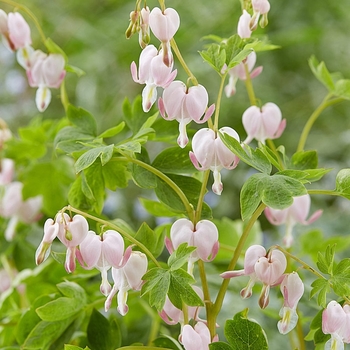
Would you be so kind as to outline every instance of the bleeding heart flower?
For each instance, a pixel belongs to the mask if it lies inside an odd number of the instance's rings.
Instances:
[[[111,305],[114,296],[118,291],[118,297],[117,295],[118,303],[118,311],[123,317],[128,311],[128,307],[126,303],[127,302],[128,292],[130,289],[135,290],[140,290],[142,283],[142,276],[146,273],[147,269],[148,263],[146,255],[140,252],[136,251],[132,252],[128,260],[124,266],[118,269],[112,267],[112,276],[114,281],[114,285],[106,300],[105,305],[105,311],[108,311]]]
[[[142,104],[144,112],[148,112],[156,100],[157,98],[157,87],[161,87],[166,88],[174,79],[177,73],[177,70],[172,71],[172,63],[169,67],[163,63],[161,53],[153,45],[149,45],[140,53],[139,65],[139,69],[137,69],[136,63],[132,61],[131,68],[132,79],[137,83],[146,85],[142,93]]]
[[[222,168],[233,169],[238,165],[239,158],[226,147],[216,133],[212,129],[204,128],[196,132],[192,141],[192,146],[193,152],[188,153],[194,166],[199,170],[207,170],[209,169],[213,171],[214,179],[214,183],[212,187],[213,192],[220,195],[223,189],[223,185],[221,181],[221,176],[220,172]],[[229,127],[223,127],[217,132],[226,133],[233,137],[239,142],[239,137],[236,131]]]
[[[246,67],[249,73],[249,77],[252,79],[258,76],[262,72],[263,68],[261,65],[253,69],[255,65],[257,56],[254,51],[247,56],[245,60],[229,70],[229,80],[228,85],[225,86],[225,93],[227,97],[233,96],[236,92],[236,84],[238,79],[243,81],[247,79]]]
[[[286,274],[280,286],[281,291],[284,299],[284,304],[279,313],[282,318],[278,323],[278,329],[281,334],[286,334],[296,327],[298,319],[298,315],[296,309],[298,303],[304,292],[304,285],[300,277],[296,272],[292,272],[291,274]]]
[[[197,248],[190,256],[188,263],[188,270],[191,275],[192,273],[194,261],[195,262],[200,259],[204,261],[210,261],[214,259],[218,251],[219,244],[218,241],[218,230],[213,222],[206,220],[200,220],[195,227],[190,220],[183,218],[176,221],[171,227],[170,234],[171,242],[168,238],[166,241],[166,245],[170,253],[177,249],[182,243],[186,243],[189,245]]]
[[[180,19],[178,13],[172,8],[166,8],[163,13],[158,7],[154,7],[149,16],[149,24],[152,31],[155,36],[162,42],[163,56],[163,61],[165,65],[169,67],[173,64],[173,60],[171,52],[170,41],[178,30],[180,23]]]
[[[256,106],[252,106],[247,109],[243,114],[242,119],[243,125],[248,135],[244,143],[250,143],[254,138],[258,141],[264,144],[267,139],[275,139],[281,136],[286,126],[286,121],[284,118],[282,121],[282,116],[281,112],[279,108],[276,104],[272,103],[268,103],[260,108]]]
[[[304,225],[308,225],[312,223],[318,219],[322,214],[322,210],[317,210],[308,220],[306,219],[309,214],[311,202],[310,194],[299,196],[293,198],[293,202],[291,206],[285,209],[274,209],[267,207],[265,210],[265,214],[270,223],[274,225],[279,225],[286,224],[286,234],[284,238],[284,242],[287,247],[291,247],[293,240],[292,231],[294,226],[298,223]]]
[[[51,93],[50,88],[59,88],[65,76],[66,72],[64,69],[65,63],[64,57],[59,54],[54,54],[46,55],[39,51],[35,51],[30,60],[30,67],[27,71],[28,80],[31,87],[38,87],[36,95],[36,104],[39,111],[42,112],[47,108],[51,100]]]
[[[179,128],[180,134],[178,139],[178,143],[181,148],[183,148],[187,145],[188,141],[186,130],[186,125],[190,123],[192,120],[198,123],[204,123],[210,118],[215,108],[214,104],[207,108],[208,100],[208,94],[205,88],[201,85],[194,86],[187,88],[183,82],[179,81],[174,81],[167,87],[166,87],[163,93],[163,98],[160,98],[158,102],[158,107],[163,118],[167,120],[172,120],[176,119],[179,123]]]

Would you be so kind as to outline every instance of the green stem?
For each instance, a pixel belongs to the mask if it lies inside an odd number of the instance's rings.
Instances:
[[[46,43],[46,37],[36,17],[30,9],[24,5],[22,5],[14,1],[10,0],[0,0],[0,2],[2,2],[20,9],[27,13],[34,23],[41,37],[44,44]]]
[[[299,341],[299,345],[298,349],[300,350],[304,350],[306,349],[305,344],[305,339],[304,341],[305,336],[303,331],[301,322],[300,317],[300,315],[298,315],[298,319],[296,329],[297,336]]]
[[[227,270],[229,271],[234,269],[237,263],[246,241],[253,226],[257,220],[264,210],[266,206],[264,203],[261,203],[252,216],[246,226],[240,238],[236,248],[233,256],[228,266]],[[217,297],[213,306],[211,310],[211,316],[213,320],[209,320],[208,316],[208,323],[211,321],[211,324],[216,324],[216,318],[220,311],[222,307],[223,302],[230,280],[228,279],[224,279],[218,293]],[[216,330],[210,328],[211,334],[215,334]]]
[[[333,190],[329,190],[315,189],[310,189],[309,191],[308,189],[308,194],[312,195],[313,194],[327,195],[336,196],[341,196],[341,193]]]
[[[163,0],[159,0],[160,7],[163,12],[165,9],[165,1]]]
[[[255,95],[252,83],[248,66],[245,62],[244,65],[246,76],[245,84],[248,95],[250,102],[251,105],[257,105],[257,101]]]
[[[207,190],[207,185],[210,173],[210,170],[206,170],[204,173],[201,189],[200,193],[196,210],[195,222],[194,223],[193,221],[194,227],[199,220],[200,220],[201,216],[202,209],[205,195]]]
[[[163,173],[157,169],[148,164],[141,161],[135,158],[130,157],[123,153],[119,151],[125,158],[125,160],[127,160],[142,167],[147,170],[151,172],[169,185],[169,187],[173,189],[183,203],[186,209],[187,214],[190,220],[194,222],[195,215],[193,207],[182,190],[167,176]],[[115,158],[113,159],[124,160],[121,158]]]
[[[181,54],[180,50],[179,50],[177,45],[175,39],[172,38],[170,42],[172,48],[176,56],[184,70],[191,80],[193,84],[193,85],[197,86],[198,84],[198,82],[196,78],[191,71],[187,65]]]
[[[69,100],[65,85],[65,80],[63,80],[60,87],[60,92],[61,102],[66,112],[68,112],[67,111],[69,104]]]
[[[326,278],[313,268],[305,262],[292,254],[285,249],[277,245],[274,246],[270,248],[273,249],[277,249],[284,253],[287,256],[298,262],[303,268],[309,271],[318,277],[323,279],[327,279]]]
[[[297,152],[303,150],[308,136],[313,125],[322,112],[328,107],[334,104],[344,101],[344,99],[339,97],[340,98],[335,98],[331,99],[332,95],[333,94],[328,94],[321,103],[312,114],[306,123],[304,127],[298,143]]]
[[[280,168],[279,171],[284,170],[284,168],[285,168],[282,160],[281,159],[279,152],[278,152],[274,143],[273,140],[269,139],[268,138],[267,143],[268,145],[272,151],[273,151],[277,158]]]
[[[204,263],[202,260],[198,260],[199,273],[200,275],[203,293],[205,305],[207,310],[207,315],[211,306],[211,301],[209,289],[205,271]]]
[[[144,245],[133,237],[122,228],[106,220],[97,217],[80,210],[69,205],[61,210],[63,212],[67,210],[68,210],[77,214],[79,214],[87,218],[89,218],[101,224],[109,227],[117,231],[131,242],[138,246],[141,250],[143,250],[146,255],[154,262],[157,267],[161,267],[157,260],[156,259],[146,246]]]
[[[215,108],[214,125],[214,131],[216,132],[218,131],[219,117],[221,104],[222,96],[224,88],[226,77],[228,73],[227,72],[221,76],[221,80],[216,104]]]

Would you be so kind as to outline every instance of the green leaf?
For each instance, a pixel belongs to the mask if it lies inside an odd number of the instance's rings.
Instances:
[[[69,318],[63,320],[51,322],[43,321],[39,322],[33,329],[28,336],[25,341],[22,345],[23,349],[47,349],[48,346],[56,341],[63,333],[72,322],[75,318]]]
[[[157,177],[153,173],[141,166],[133,163],[131,167],[132,176],[134,181],[139,187],[148,189],[151,188],[155,188],[157,185]],[[136,154],[135,153],[135,158],[149,165],[150,161],[148,153],[146,149],[142,147],[141,152],[142,153]]]
[[[118,134],[123,130],[125,126],[125,122],[121,122],[116,126],[108,129],[99,135],[98,138],[109,138],[117,135]]]
[[[81,108],[78,108],[72,105],[69,105],[67,111],[67,117],[70,122],[74,125],[78,127],[82,132],[95,136],[97,135],[97,129],[96,122],[93,116],[87,111]]]
[[[54,141],[55,149],[59,149],[68,154],[73,154],[74,152],[78,152],[84,150],[89,150],[82,142],[93,142],[95,136],[89,132],[82,130],[78,127],[74,126],[68,126],[61,129],[57,134]]]
[[[312,56],[309,60],[309,65],[313,73],[318,80],[331,92],[335,90],[335,86],[332,78],[324,62],[319,63],[315,56]]]
[[[68,64],[65,65],[65,69],[68,73],[69,72],[76,74],[79,77],[83,76],[84,74],[85,76],[85,72],[81,69],[78,67]]]
[[[180,268],[187,262],[189,257],[191,254],[196,248],[197,247],[190,246],[189,247],[187,243],[183,243],[179,245],[179,246],[170,256],[168,260],[168,266],[169,266],[171,270],[176,270]]]
[[[75,169],[76,173],[78,173],[85,169],[89,167],[95,162],[98,157],[99,159],[100,157],[102,166],[109,162],[113,154],[114,150],[114,145],[112,144],[113,145],[98,147],[89,150],[80,156],[78,160],[76,161],[75,165]]]
[[[74,179],[74,174],[71,172],[72,166],[68,159],[64,157],[60,157],[51,162],[36,163],[32,167],[28,167],[26,172],[22,174],[21,179],[24,185],[22,191],[23,199],[26,200],[26,199],[40,195],[43,197],[43,210],[47,215],[52,216],[60,209],[67,204],[67,196],[70,185]]]
[[[221,73],[221,71],[226,60],[226,53],[224,49],[219,45],[214,43],[209,45],[209,46],[206,51],[201,51],[200,54],[204,61],[205,61],[215,70],[219,73]]]
[[[293,197],[303,195],[307,193],[306,189],[300,181],[287,176],[275,174],[276,175],[270,176],[261,172],[250,177],[243,186],[241,192],[241,211],[242,219],[245,220],[251,216],[257,208],[260,202],[261,201],[269,207],[276,209],[284,209],[290,206],[293,202]]]
[[[157,311],[161,311],[165,303],[167,293],[169,289],[170,283],[170,274],[167,270],[160,268],[153,268],[146,273],[143,277],[143,280],[147,282],[142,286],[141,293],[143,295],[149,293],[149,303],[151,307],[156,307]]]
[[[128,182],[131,176],[127,168],[127,164],[123,162],[118,162],[118,160],[112,160],[105,164],[102,168],[102,173],[106,188],[110,189],[110,190],[114,191],[118,188],[124,188],[128,186]]]
[[[139,198],[139,200],[145,209],[152,215],[158,217],[173,217],[178,216],[178,213],[174,212],[164,204],[160,202],[154,201],[144,198]]]
[[[260,149],[254,150],[247,145],[244,145],[244,149],[241,145],[236,139],[225,133],[219,133],[220,138],[226,146],[244,162],[261,172],[268,174],[270,174],[272,170],[272,166],[268,159]]]
[[[196,170],[190,160],[189,156],[189,152],[191,149],[189,146],[184,148],[176,147],[167,148],[157,155],[152,164],[152,166],[164,173],[181,174],[193,174]]]
[[[326,302],[327,300],[326,295],[330,290],[329,281],[325,279],[321,278],[315,280],[311,285],[313,288],[310,293],[310,298],[311,298],[318,293],[318,300],[317,298],[318,305],[322,306],[323,308],[326,307]]]
[[[334,94],[337,96],[347,100],[350,100],[350,80],[348,79],[341,79],[337,81],[335,85],[335,89]]]
[[[144,222],[142,224],[134,237],[136,239],[143,244],[152,252],[155,250],[157,242],[157,238],[158,238],[153,230]]]
[[[115,332],[114,326],[99,312],[95,309],[93,309],[91,315],[87,328],[87,336],[89,345],[92,349],[107,350],[113,350],[117,348],[121,343],[121,336],[120,332]]]
[[[163,348],[175,350],[183,350],[182,346],[180,345],[178,341],[171,337],[165,334],[153,340],[153,343],[157,348],[159,350],[158,348]]]
[[[350,199],[350,169],[343,169],[339,171],[336,177],[336,191],[338,192],[344,197],[348,199]]]
[[[249,49],[246,45],[247,41],[240,38],[238,34],[235,34],[226,40],[224,46],[226,53],[226,63],[229,70],[231,68],[242,62],[242,60],[246,58],[253,50],[251,46],[252,46],[251,43]]]
[[[192,177],[184,176],[173,174],[166,174],[183,192],[190,203],[195,207],[196,207],[198,200],[200,191],[202,186],[201,182]],[[186,210],[184,204],[176,192],[164,181],[158,178],[157,179],[157,186],[155,192],[159,200],[166,205],[172,210],[179,213],[184,213]],[[203,208],[210,216],[210,208]]]
[[[219,341],[221,342],[216,342],[209,344],[209,349],[212,350],[233,350],[233,349],[229,344]]]
[[[294,153],[290,161],[290,165],[292,169],[304,170],[311,169],[316,169],[318,165],[318,158],[317,153],[318,152],[310,150],[312,151],[301,151]]]
[[[248,313],[248,309],[246,309],[241,312],[236,314],[232,320],[227,320],[225,324],[225,334],[226,338],[231,345],[233,350],[263,350],[268,349],[268,345],[266,335],[264,331],[259,324],[254,321],[248,319],[247,315]]]
[[[134,100],[132,104],[130,102],[126,97],[124,101],[122,108],[123,108],[124,120],[129,128],[133,133],[135,135],[141,128],[143,124],[144,124],[148,117],[148,115],[143,111],[142,106],[142,99],[140,95],[134,99]]]
[[[81,310],[84,305],[79,300],[65,297],[61,297],[42,306],[36,309],[36,311],[40,318],[44,321],[52,322],[59,321],[63,320],[75,315]]]
[[[204,306],[203,302],[201,299],[191,286],[195,281],[192,276],[185,271],[180,269],[170,271],[170,285],[168,293],[168,297],[175,307],[182,309],[183,302],[189,306]]]

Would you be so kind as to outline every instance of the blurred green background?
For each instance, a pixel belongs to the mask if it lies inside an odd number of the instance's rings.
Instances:
[[[267,35],[272,44],[279,45],[281,49],[258,53],[257,65],[264,65],[263,73],[253,81],[256,94],[262,103],[273,102],[278,105],[287,121],[287,127],[281,138],[275,141],[276,145],[284,144],[288,157],[295,152],[300,133],[307,119],[327,93],[325,88],[318,82],[309,69],[308,60],[312,54],[325,63],[331,72],[339,72],[346,78],[350,78],[349,0],[289,0],[281,1],[271,0],[271,10],[269,14],[269,25],[263,30],[258,28],[257,35]],[[141,92],[143,87],[133,82],[130,73],[130,63],[138,60],[140,52],[137,35],[126,41],[124,34],[129,22],[129,14],[134,6],[134,1],[106,0],[24,0],[18,2],[29,7],[37,17],[47,37],[52,38],[68,55],[69,63],[84,70],[86,74],[79,78],[72,73],[67,73],[66,84],[71,103],[88,110],[97,118],[100,132],[122,121],[122,104],[125,97],[132,100]],[[202,59],[198,53],[209,40],[200,40],[211,33],[226,38],[236,33],[236,25],[241,12],[239,0],[200,1],[168,0],[165,4],[178,10],[181,20],[181,26],[175,38],[186,61],[200,83],[208,89],[211,103],[215,102],[220,78]],[[306,149],[318,149],[320,167],[335,169],[314,187],[332,189],[335,185],[335,176],[340,169],[350,167],[350,103],[344,102],[326,110],[317,121],[307,142]],[[12,130],[25,125],[38,113],[35,106],[35,89],[28,88],[24,71],[17,64],[13,55],[0,45],[0,115],[9,125]],[[224,192],[220,198],[210,194],[207,199],[213,206],[215,219],[226,216],[232,219],[239,218],[239,192],[243,183],[251,173],[245,165],[241,163],[233,172],[223,172]],[[348,200],[319,196],[312,198],[312,210],[320,208],[326,209],[322,218],[313,225],[321,229],[326,236],[348,234],[350,205]],[[250,104],[242,82],[238,82],[236,95],[228,99],[223,97],[220,121],[220,126],[231,126],[237,130],[243,140],[246,136],[241,121],[242,113]],[[120,191],[114,199],[112,214],[138,226],[139,220],[146,219],[152,223],[139,206],[124,198],[136,197],[144,194],[132,184],[126,189]],[[61,118],[65,113],[54,90],[51,105],[43,114],[43,118]],[[267,244],[273,244],[278,238],[279,228],[272,228],[263,217],[261,222]],[[35,27],[26,15],[22,12],[32,27],[33,47],[45,50]],[[243,304],[231,306],[229,299],[226,306],[228,315],[232,315],[232,310],[239,311]],[[177,79],[186,80],[185,74],[175,62],[179,71]],[[151,147],[153,153],[161,150],[162,144],[156,144]],[[251,301],[243,306],[255,308],[257,300]],[[9,12],[13,7],[0,3],[0,7]],[[155,0],[147,3],[151,8],[158,5]],[[301,227],[296,231],[304,232],[309,229]],[[177,128],[177,122],[171,122],[172,127]],[[152,37],[152,43],[158,45],[157,40]],[[269,337],[275,337],[275,329]],[[285,339],[278,335],[280,342]]]

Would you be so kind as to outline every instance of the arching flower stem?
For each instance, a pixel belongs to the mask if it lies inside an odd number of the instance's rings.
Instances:
[[[90,214],[75,208],[69,205],[62,209],[62,212],[67,211],[73,212],[77,214],[79,214],[85,217],[85,218],[89,218],[101,224],[109,227],[117,231],[131,242],[138,246],[154,263],[157,267],[161,267],[157,260],[145,245],[144,245],[133,237],[122,228],[117,225],[114,224]]]

